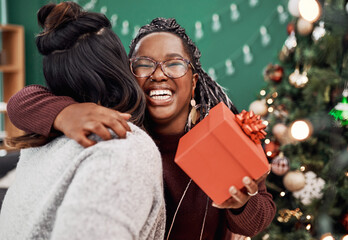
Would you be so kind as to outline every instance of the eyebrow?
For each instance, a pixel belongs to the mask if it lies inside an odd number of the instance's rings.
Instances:
[[[181,54],[175,53],[168,53],[170,54],[166,54],[165,57],[166,58],[174,58],[175,57],[184,58]],[[144,57],[151,58],[151,59],[153,58],[147,55],[143,55],[139,57]]]
[[[166,57],[179,57],[183,58],[183,56],[177,53],[169,53],[171,54],[166,54]]]

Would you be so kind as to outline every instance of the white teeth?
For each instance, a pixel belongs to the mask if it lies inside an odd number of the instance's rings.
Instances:
[[[158,100],[166,100],[170,98],[171,97],[167,95],[164,95],[160,96],[152,96],[153,99]]]
[[[151,90],[149,94],[150,97],[154,97],[156,99],[166,99],[170,97],[171,95],[172,97],[172,92],[169,90]],[[166,97],[164,98],[156,98],[158,97]]]

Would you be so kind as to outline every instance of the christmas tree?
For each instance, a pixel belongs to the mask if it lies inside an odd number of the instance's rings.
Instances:
[[[270,227],[254,238],[263,240],[298,239],[348,239],[348,80],[348,5],[347,0],[289,0],[288,9],[293,18],[287,27],[288,36],[279,54],[279,62],[269,64],[265,67],[264,76],[267,86],[261,90],[257,100],[249,106],[256,114],[260,114],[268,125],[267,129],[268,135],[264,142],[264,148],[271,164],[271,173],[267,180],[267,186],[269,191],[273,196],[277,206],[277,213]]]

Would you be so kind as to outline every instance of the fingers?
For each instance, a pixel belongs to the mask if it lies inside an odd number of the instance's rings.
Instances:
[[[125,138],[126,136],[127,131],[131,131],[131,130],[128,124],[124,118],[120,117],[120,114],[117,112],[115,112],[112,116],[108,116],[107,118],[103,120],[103,125],[104,125],[112,130],[115,134],[121,138]]]
[[[93,133],[95,134],[104,140],[109,140],[112,138],[111,134],[108,130],[106,126],[99,122],[87,122],[84,127],[84,131],[89,133]]]
[[[227,199],[226,201],[221,204],[212,203],[212,206],[221,209],[237,209],[245,205],[247,201],[248,201],[250,197],[236,188],[235,186],[231,186],[229,189],[229,193],[231,194],[231,198]]]
[[[251,197],[248,193],[253,194],[257,194],[258,192],[258,183],[247,176],[245,176],[242,180],[243,183],[247,192],[242,192],[244,191],[239,190],[234,186],[229,187],[229,192],[231,196],[231,198],[230,198],[223,203],[221,204],[212,203],[212,206],[222,209],[229,208],[237,209],[245,205],[247,202]],[[257,180],[264,180],[268,174],[267,172],[266,174],[259,179]]]
[[[127,131],[131,131],[130,127],[127,122],[132,116],[128,113],[123,113],[92,103],[80,103],[78,104],[72,104],[65,108],[59,113],[54,122],[54,128],[63,132],[67,136],[75,140],[84,147],[92,146],[95,142],[89,139],[88,135],[92,133],[96,134],[104,140],[108,140],[112,138],[108,128],[115,132],[120,138],[126,138]]]
[[[117,135],[121,138],[125,138],[126,136],[126,132],[131,130],[127,122],[130,119],[131,115],[127,113],[121,113],[117,111],[111,109],[105,108],[101,108],[99,113],[100,115],[100,122],[108,128],[110,128]]]
[[[112,129],[119,138],[126,138],[127,131],[131,131],[127,123],[128,128],[126,128],[125,128],[124,124],[120,123],[122,122],[117,122],[119,123],[114,125]],[[126,130],[128,129],[129,129],[130,130]]]
[[[86,148],[92,146],[97,142],[93,141],[86,136],[89,135],[85,133],[81,133],[81,134],[77,136],[76,134],[73,139],[77,141],[77,143],[81,145]]]
[[[122,118],[118,119],[120,122],[124,127],[127,131],[131,131],[131,130],[127,122],[131,117],[131,115],[127,113],[123,113],[117,112],[121,117]]]
[[[126,131],[131,131],[131,129],[128,124],[126,120],[128,120],[124,118],[121,118],[117,120],[122,124]]]
[[[213,202],[212,201],[212,206],[218,208],[219,208],[221,207],[217,204]]]
[[[258,191],[258,187],[257,183],[250,178],[250,177],[247,176],[242,179],[242,180],[245,187],[248,193],[253,194],[257,192]]]
[[[131,114],[127,113],[123,113],[119,112],[120,116],[125,120],[129,120],[131,118]]]
[[[247,196],[239,190],[234,186],[231,186],[229,189],[229,193],[231,194],[232,198],[236,199],[234,200],[241,204],[241,206],[243,206],[249,198],[248,196]]]

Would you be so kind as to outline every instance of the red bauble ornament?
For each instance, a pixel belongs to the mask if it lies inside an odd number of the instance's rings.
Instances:
[[[348,232],[348,213],[344,214],[341,222],[347,232]]]
[[[287,25],[287,32],[289,36],[294,30],[295,32],[295,24],[291,22]]]
[[[264,150],[265,152],[267,157],[269,158],[273,158],[278,155],[279,151],[279,146],[281,146],[277,143],[272,141],[270,143],[266,144],[265,143]]]
[[[284,69],[280,66],[276,64],[275,65],[271,64],[268,64],[264,71],[264,78],[266,81],[271,80],[275,82],[280,82],[282,79],[284,71]]]

